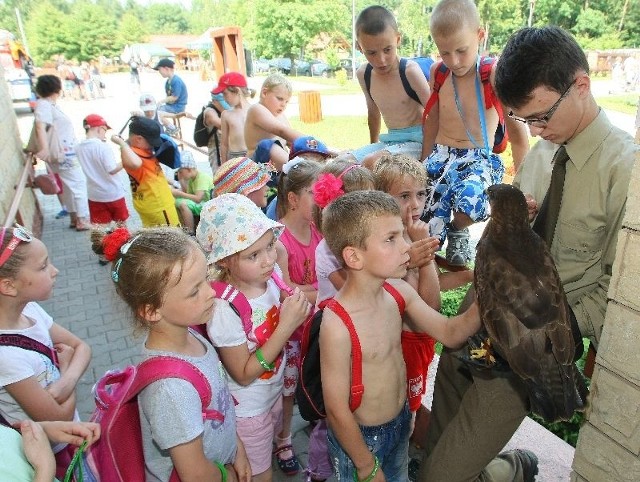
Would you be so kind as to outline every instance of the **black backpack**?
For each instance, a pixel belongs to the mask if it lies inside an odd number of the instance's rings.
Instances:
[[[352,368],[350,406],[352,412],[356,410],[360,405],[364,389],[362,382],[362,355],[359,339],[350,317],[339,303],[333,299],[329,299],[322,302],[313,317],[305,322],[302,336],[298,384],[296,388],[295,397],[302,418],[307,421],[313,421],[326,418],[326,412],[323,398],[320,365],[320,347],[319,338],[323,309],[327,308],[335,312],[343,321],[350,334],[352,346]]]
[[[353,413],[360,405],[364,391],[364,386],[362,382],[362,353],[359,338],[350,316],[338,301],[331,298],[320,303],[318,311],[304,324],[301,345],[299,373],[298,383],[296,387],[295,398],[298,405],[300,414],[305,421],[314,421],[326,418],[326,412],[323,398],[320,361],[320,347],[319,338],[321,322],[324,309],[329,309],[339,316],[349,332],[351,340],[351,370],[350,409]],[[396,300],[400,314],[404,313],[405,302],[400,293],[386,281],[382,287]]]
[[[214,108],[210,103],[202,108],[201,113],[196,117],[193,137],[195,145],[199,147],[207,146],[210,138],[218,129],[214,127],[211,131],[206,127],[204,123],[204,110],[210,107]]]

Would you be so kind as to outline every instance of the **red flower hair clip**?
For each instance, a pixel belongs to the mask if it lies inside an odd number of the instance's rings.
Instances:
[[[102,242],[103,252],[106,260],[113,261],[116,259],[121,248],[131,237],[131,235],[127,228],[121,226],[105,236]]]
[[[321,174],[313,185],[312,187],[314,202],[321,208],[325,208],[330,203],[345,193],[342,179],[345,174],[360,165],[355,164],[348,167],[337,177],[330,173]]]

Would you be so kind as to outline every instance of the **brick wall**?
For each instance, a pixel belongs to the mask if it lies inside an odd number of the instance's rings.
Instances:
[[[609,293],[610,299],[592,381],[590,403],[587,413],[587,421],[580,432],[573,465],[572,480],[577,482],[588,481],[640,481],[640,298],[638,294],[638,283],[640,279],[640,162],[636,162],[633,170],[622,231],[619,235],[616,258]]]
[[[15,194],[17,184],[21,175],[25,160],[22,153],[22,145],[15,112],[9,91],[9,87],[5,79],[4,70],[0,65],[0,131],[2,135],[2,142],[0,142],[0,166],[2,166],[2,174],[0,178],[0,224],[4,221]],[[25,188],[16,218],[27,227],[39,233],[41,222],[40,212],[36,197],[31,188]]]

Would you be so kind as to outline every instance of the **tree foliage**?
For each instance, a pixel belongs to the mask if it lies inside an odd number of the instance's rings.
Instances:
[[[201,35],[208,27],[241,26],[245,46],[259,56],[274,57],[296,57],[307,54],[304,50],[319,32],[351,42],[353,9],[356,14],[372,3],[368,0],[194,0],[188,10],[180,3],[158,1],[118,0],[3,0],[0,4],[0,27],[9,30],[19,37],[15,8],[19,9],[26,28],[29,46],[37,61],[44,61],[58,55],[77,60],[86,60],[100,55],[111,56],[117,54],[123,45],[144,41],[149,33],[168,34],[189,33]],[[533,25],[558,25],[572,32],[584,48],[640,48],[640,0],[535,0],[531,18]],[[403,37],[400,51],[404,55],[437,53],[429,32],[429,15],[437,0],[379,0],[380,4],[390,9],[396,17]],[[483,24],[488,30],[488,50],[499,52],[511,33],[527,24],[532,3],[528,0],[476,0]]]

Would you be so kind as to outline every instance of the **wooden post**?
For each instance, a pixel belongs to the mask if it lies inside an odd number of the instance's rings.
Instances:
[[[305,123],[316,123],[322,121],[322,113],[320,92],[316,91],[301,91],[298,95],[300,120]]]

